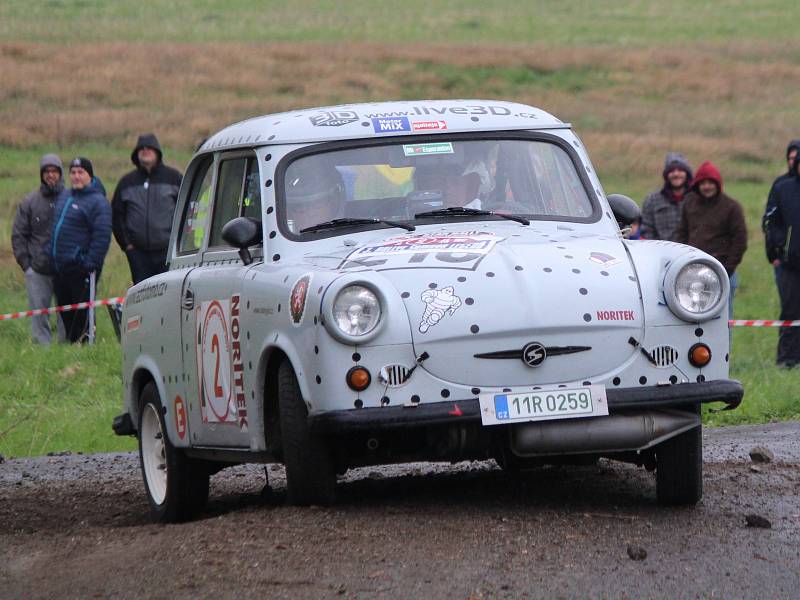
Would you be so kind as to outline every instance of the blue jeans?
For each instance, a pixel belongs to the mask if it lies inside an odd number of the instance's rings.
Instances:
[[[733,320],[733,302],[735,291],[738,286],[738,274],[735,272],[729,277],[730,281],[729,303],[728,310],[728,314],[729,320]]]

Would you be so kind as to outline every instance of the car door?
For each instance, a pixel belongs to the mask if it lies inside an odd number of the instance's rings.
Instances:
[[[243,304],[241,294],[243,278],[252,265],[246,267],[239,258],[237,250],[227,245],[222,238],[222,227],[230,220],[244,214],[251,216],[256,206],[260,217],[260,196],[256,197],[258,190],[258,164],[252,151],[218,155],[209,170],[214,175],[205,177],[209,186],[198,193],[195,211],[206,212],[208,228],[192,239],[191,243],[199,243],[199,264],[190,270],[184,281],[182,299],[182,339],[184,372],[193,383],[186,388],[187,396],[194,400],[190,417],[193,446],[207,446],[244,448],[249,447],[247,400],[252,384],[245,382],[242,316]]]

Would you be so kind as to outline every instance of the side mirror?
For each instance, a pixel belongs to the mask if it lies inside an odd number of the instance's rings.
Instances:
[[[263,239],[262,226],[260,220],[250,217],[237,217],[226,223],[223,227],[221,233],[223,240],[232,246],[239,249],[239,255],[245,265],[252,264],[252,257],[249,251],[249,247],[261,242]]]
[[[641,214],[640,208],[633,200],[626,196],[619,194],[609,194],[607,198],[613,213],[618,223],[622,226],[629,226],[640,218]]]

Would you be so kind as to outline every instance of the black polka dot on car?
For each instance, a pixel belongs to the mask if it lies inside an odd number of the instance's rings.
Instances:
[[[465,300],[465,304],[469,305],[473,305],[474,303],[474,299],[470,297],[467,297]]]
[[[583,316],[583,320],[587,322],[590,322],[592,319],[591,315],[589,313],[585,313]]]
[[[471,324],[470,330],[473,334],[477,334],[479,331],[479,326],[475,324],[473,324],[472,326]]]

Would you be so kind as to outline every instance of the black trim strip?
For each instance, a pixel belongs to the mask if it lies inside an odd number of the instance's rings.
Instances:
[[[472,355],[476,358],[493,359],[522,359],[523,353],[523,348],[516,350],[504,350],[492,352],[476,354]],[[545,347],[546,357],[570,354],[591,350],[591,346],[566,346],[562,347],[555,346],[551,347]]]
[[[413,406],[393,406],[333,411],[309,416],[309,426],[313,432],[323,434],[335,434],[456,424],[481,424],[478,398],[469,398],[462,400],[438,402]],[[716,380],[707,382],[679,384],[666,386],[616,389],[605,389],[610,413],[639,409],[668,408],[714,402],[726,403],[726,410],[735,409],[740,403],[745,392],[740,382],[733,380]]]

